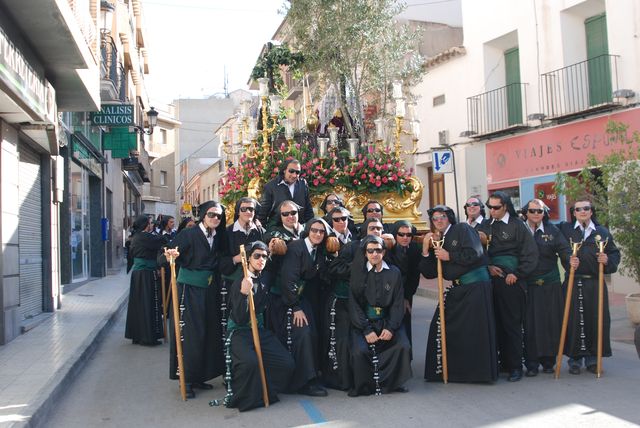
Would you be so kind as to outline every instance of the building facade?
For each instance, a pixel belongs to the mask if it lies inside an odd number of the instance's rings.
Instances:
[[[62,148],[70,145],[59,112],[97,110],[100,104],[98,13],[96,1],[76,2],[47,2],[2,0],[0,4],[0,136],[2,147],[0,153],[0,168],[2,176],[0,201],[2,229],[2,254],[0,261],[0,344],[4,344],[31,328],[60,305],[60,273],[61,269],[59,228],[63,215],[60,205],[64,200],[68,184],[64,181],[67,164]]]
[[[614,149],[605,136],[606,123],[611,120],[627,123],[632,131],[640,130],[640,111],[638,107],[640,44],[633,31],[640,19],[640,3],[633,1],[580,0],[519,2],[497,0],[481,2],[462,0],[462,11],[464,39],[463,45],[438,58],[432,58],[426,63],[430,70],[421,84],[412,90],[422,96],[417,108],[424,128],[417,171],[425,181],[435,166],[434,153],[444,149],[452,150],[456,173],[440,175],[441,188],[447,203],[463,214],[462,206],[468,196],[478,196],[484,200],[491,191],[502,190],[511,195],[517,207],[536,197],[543,198],[551,208],[553,220],[566,220],[568,214],[564,198],[553,191],[553,183],[558,172],[576,172],[584,166],[588,155],[603,155]],[[613,284],[620,291],[630,290],[622,278],[614,276]]]

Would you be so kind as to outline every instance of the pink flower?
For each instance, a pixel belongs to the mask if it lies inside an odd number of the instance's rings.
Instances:
[[[388,181],[388,179],[386,176],[382,178],[382,182],[385,183],[389,182]]]
[[[332,178],[330,178],[329,181],[329,183],[333,185],[335,182],[336,181]]]
[[[324,184],[326,183],[326,179],[324,177],[320,177],[320,183]]]
[[[398,178],[399,177],[395,174],[394,173],[391,177],[392,182],[393,181],[396,181]]]
[[[380,187],[382,183],[382,182],[378,180],[376,181],[375,182],[376,187]]]
[[[368,162],[368,166],[371,168],[373,168],[375,165],[375,161],[373,160],[369,160]]]
[[[318,186],[319,182],[319,181],[317,178],[313,180],[313,182],[314,186]]]
[[[356,185],[360,184],[359,183],[358,180],[353,180],[353,184]]]
[[[373,184],[375,183],[375,182],[374,178],[370,177],[372,178],[369,178],[369,182]]]

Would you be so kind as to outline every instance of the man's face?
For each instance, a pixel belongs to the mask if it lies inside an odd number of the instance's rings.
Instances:
[[[500,220],[505,214],[507,209],[506,205],[503,204],[499,198],[490,198],[487,207],[489,210],[491,217],[494,219]]]
[[[367,219],[374,218],[381,219],[382,217],[382,210],[381,206],[377,203],[371,203],[367,205],[365,213],[365,220]]]
[[[431,217],[431,219],[435,227],[439,232],[444,233],[450,224],[449,220],[445,212],[439,211],[435,211]]]
[[[465,206],[466,206],[465,210],[467,215],[471,220],[475,219],[479,216],[481,208],[480,207],[480,201],[476,198],[469,198],[466,202]]]
[[[378,265],[382,261],[385,251],[379,243],[368,243],[366,249],[366,255],[367,259],[371,265]]]
[[[536,202],[529,202],[527,211],[526,215],[530,223],[536,224],[540,224],[542,222],[544,215],[544,211],[542,207]]]
[[[383,232],[383,226],[381,222],[377,221],[373,221],[368,224],[367,229],[367,235],[369,235],[381,237]]]
[[[404,247],[408,247],[411,242],[412,238],[412,231],[410,227],[406,226],[403,226],[398,229],[396,237],[397,242],[400,246]]]
[[[332,226],[338,233],[344,234],[347,228],[347,224],[348,218],[347,214],[339,211],[336,211],[331,215],[332,219]]]
[[[204,219],[204,225],[209,228],[214,229],[218,227],[221,221],[222,211],[221,207],[212,207],[207,210]]]
[[[264,268],[266,264],[268,255],[266,251],[258,249],[252,253],[250,258],[249,263],[252,268],[254,272],[261,272]]]
[[[591,202],[587,201],[579,201],[574,204],[574,214],[577,220],[581,223],[588,223],[592,216]]]
[[[341,201],[339,197],[335,194],[329,194],[331,195],[327,196],[326,203],[326,212],[330,212],[333,209],[341,205]]]
[[[166,231],[172,231],[174,229],[175,223],[175,219],[172,218],[168,220],[166,228]]]
[[[255,213],[255,207],[253,203],[249,202],[244,202],[240,204],[239,211],[239,218],[240,222],[245,224],[250,222],[253,220]]]
[[[286,204],[281,207],[281,217],[283,225],[291,229],[297,227],[298,223],[298,208],[290,204]]]
[[[314,246],[322,243],[324,239],[326,232],[324,225],[320,222],[316,222],[311,225],[309,231],[309,239]]]
[[[288,184],[292,184],[296,182],[300,176],[301,170],[300,164],[296,162],[290,162],[286,168],[284,174],[284,181]]]

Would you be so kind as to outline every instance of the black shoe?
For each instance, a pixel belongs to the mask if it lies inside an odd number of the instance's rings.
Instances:
[[[597,374],[597,366],[598,365],[595,364],[587,366],[586,370],[594,374]]]
[[[526,377],[533,377],[537,376],[539,372],[538,368],[534,368],[532,369],[527,369],[526,373],[525,374]]]
[[[516,370],[511,370],[509,376],[507,380],[510,382],[513,382],[520,381],[522,377],[522,370],[520,369],[514,369]]]
[[[544,367],[543,369],[543,373],[548,373],[546,374],[554,373],[555,371],[553,367]]]
[[[192,383],[192,387],[198,389],[205,390],[209,390],[213,389],[213,385],[208,384],[203,382],[200,382],[196,383]]]
[[[327,390],[322,387],[318,385],[308,383],[297,391],[298,394],[310,396],[315,397],[324,397],[328,395]]]
[[[355,390],[349,390],[347,395],[350,397],[357,397],[358,395],[357,391]]]
[[[195,398],[195,393],[193,389],[192,384],[186,384],[186,398],[188,399]]]
[[[580,366],[577,366],[573,365],[575,366],[570,366],[569,371],[569,373],[575,375],[579,375],[581,372]]]
[[[405,393],[409,392],[408,388],[404,386],[400,386],[400,387],[395,388],[393,392]]]

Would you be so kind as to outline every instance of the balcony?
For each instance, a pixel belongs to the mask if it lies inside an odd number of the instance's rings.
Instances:
[[[118,54],[114,40],[108,33],[103,33],[101,36],[101,95],[103,102],[117,101],[122,102],[126,102],[125,80],[124,67],[118,60]]]
[[[618,90],[617,64],[618,56],[605,54],[565,67],[541,75],[542,110],[548,119],[559,119],[612,108],[618,104],[613,101],[613,92]]]
[[[500,88],[467,98],[467,135],[476,138],[512,132],[525,127],[527,114],[526,109],[526,83],[513,83]]]

